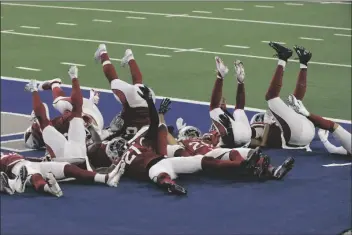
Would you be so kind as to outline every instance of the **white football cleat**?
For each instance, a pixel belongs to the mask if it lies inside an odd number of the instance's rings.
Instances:
[[[228,71],[227,65],[226,67],[220,57],[216,56],[215,58],[216,64],[216,70],[218,73],[218,77],[220,74],[220,78],[223,79],[225,77],[229,70]]]
[[[94,55],[95,60],[98,62],[98,61],[101,62],[101,55],[105,53],[107,53],[107,49],[105,44],[100,44],[97,49]]]
[[[52,84],[56,83],[58,84],[62,84],[62,82],[60,78],[56,78],[51,80],[50,80],[39,83],[38,88],[39,91],[47,90],[51,90]]]
[[[99,92],[94,90],[95,89],[91,89],[90,92],[90,97],[89,99],[96,105],[98,105],[100,98],[100,94]]]
[[[15,190],[11,188],[11,187],[9,183],[9,179],[5,172],[1,172],[0,175],[0,192],[4,192],[10,195],[13,195],[15,192]]]
[[[19,174],[14,180],[10,180],[9,183],[10,187],[14,189],[15,191],[19,193],[23,193],[25,191],[25,187],[27,182],[30,178],[28,175],[28,171],[26,167],[27,166],[22,166],[19,172]]]
[[[78,69],[76,65],[71,65],[68,71],[68,73],[71,79],[78,78]]]
[[[24,90],[25,88],[25,91],[31,92],[38,91],[37,85],[37,81],[33,79],[31,80],[30,81],[30,82],[26,84]]]
[[[245,73],[243,64],[240,60],[236,60],[234,63],[235,72],[238,83],[243,83],[245,78]]]
[[[126,164],[124,160],[120,160],[120,161],[113,171],[107,175],[109,176],[107,183],[110,187],[117,187],[118,183],[119,183],[120,179],[124,173],[125,172],[125,168]]]
[[[52,173],[48,173],[46,176],[46,179],[48,187],[49,190],[47,192],[52,194],[53,195],[57,197],[59,197],[63,196],[63,193],[60,187],[53,174]]]
[[[133,53],[131,49],[127,49],[125,52],[124,56],[121,60],[121,66],[124,67],[127,65],[130,60],[134,59]]]
[[[297,100],[295,96],[291,94],[290,96],[289,94],[288,100],[289,104],[294,110],[295,111],[300,114],[304,116],[309,117],[310,114],[303,104],[302,101],[298,100]]]
[[[326,142],[328,140],[329,132],[328,130],[320,129],[318,131],[318,135],[322,143],[323,141],[323,143]]]

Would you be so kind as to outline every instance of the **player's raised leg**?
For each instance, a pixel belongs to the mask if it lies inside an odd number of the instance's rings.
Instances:
[[[307,66],[312,56],[312,53],[301,46],[294,46],[294,49],[299,59],[300,63],[300,72],[299,72],[297,80],[295,89],[293,94],[297,99],[298,100],[302,101],[304,97],[306,92],[307,82]]]
[[[220,57],[215,57],[217,71],[215,83],[213,88],[212,93],[210,105],[210,111],[220,107],[222,97],[222,93],[223,81],[228,72],[228,69],[224,64]]]
[[[110,58],[108,54],[107,49],[105,44],[100,44],[98,48],[95,53],[94,58],[95,56],[96,61],[100,61],[103,67],[103,71],[106,77],[110,83],[115,79],[118,79],[118,76],[114,66],[112,64]]]
[[[59,97],[64,97],[66,96],[64,91],[61,88],[61,86],[62,82],[60,78],[54,78],[56,79],[49,80],[39,83],[38,88],[39,91],[50,90],[52,90],[53,101],[54,100]]]
[[[125,67],[127,63],[129,66],[130,72],[132,76],[132,80],[133,84],[142,84],[143,82],[142,74],[138,66],[131,49],[127,49],[125,52],[124,56],[121,61],[121,66],[124,67]]]

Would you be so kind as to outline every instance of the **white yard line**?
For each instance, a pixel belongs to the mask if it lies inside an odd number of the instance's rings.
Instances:
[[[233,11],[242,11],[245,9],[239,8],[224,8],[224,10]]]
[[[87,65],[74,63],[68,62],[60,62],[60,64],[67,65],[73,65],[81,67],[83,67]]]
[[[335,1],[336,2],[319,2],[322,4],[344,4],[351,5],[351,2],[350,1],[346,2],[348,1],[343,2],[339,2]]]
[[[176,51],[181,50],[185,50],[185,48],[179,48],[160,46],[140,44],[120,42],[107,41],[103,40],[86,39],[74,38],[62,37],[56,36],[44,35],[24,33],[15,32],[1,31],[1,33],[15,35],[43,38],[56,39],[60,40],[75,41],[87,42],[102,43],[120,45],[137,46],[135,47],[153,48],[162,49]],[[229,53],[212,51],[198,50],[200,51],[196,50],[195,51],[191,51],[189,52],[198,53],[208,54],[221,55],[227,55],[241,57],[249,58],[253,58],[269,60],[276,60],[276,58],[270,57],[251,55],[245,54]],[[344,67],[351,68],[352,66],[349,64],[340,64],[334,63],[320,62],[310,61],[310,64],[325,65],[340,67]],[[298,63],[297,62],[296,60],[291,60],[290,61]]]
[[[275,43],[283,44],[283,45],[287,43],[283,42],[277,42]],[[270,41],[262,41],[260,42],[266,43],[270,43]]]
[[[136,17],[132,16],[127,16],[126,18],[130,19],[134,19],[143,20],[147,18],[143,17]]]
[[[260,8],[274,8],[274,6],[264,5],[255,5],[255,7]]]
[[[109,59],[112,61],[122,61],[122,59],[112,58]]]
[[[13,32],[15,31],[11,29],[9,30],[2,30],[0,31],[5,33],[8,32]]]
[[[166,17],[171,17],[169,18],[174,17],[179,17],[188,16],[188,14],[170,14],[165,16]]]
[[[186,99],[176,98],[172,98],[168,97],[169,98],[173,101],[178,102],[188,103],[208,106],[211,104],[208,102],[202,101],[198,101]],[[17,78],[5,76],[1,76],[1,79],[11,81],[16,81],[20,82],[27,83],[30,81],[29,79]],[[112,91],[107,89],[97,88],[88,87],[84,86],[81,86],[81,89],[90,91],[89,90],[93,89],[101,92],[108,93],[112,93]],[[330,120],[336,122],[348,124],[351,124],[351,120],[346,120],[333,118],[323,117]],[[256,112],[264,112],[267,110],[262,109],[247,107],[245,107],[245,110]],[[1,113],[10,114],[19,116],[30,117],[30,115],[22,114],[18,114],[10,112],[5,112],[1,111]],[[67,84],[62,84],[61,87],[72,88],[72,86]],[[159,96],[156,96],[157,99],[162,99],[167,97]],[[232,105],[227,105],[228,108],[233,108],[236,106]]]
[[[28,26],[22,25],[24,26],[20,26],[21,28],[34,29],[40,29],[40,27],[34,26]]]
[[[191,52],[200,51],[204,48],[195,48],[193,49],[185,49],[175,50],[174,52],[178,53],[179,52]]]
[[[40,69],[32,68],[28,67],[24,67],[20,66],[19,67],[15,67],[18,69],[31,71],[35,71],[38,72],[42,70]]]
[[[224,45],[225,47],[236,48],[241,48],[246,49],[251,48],[249,46],[245,46],[233,45]]]
[[[18,132],[16,133],[12,133],[1,135],[1,138],[7,137],[11,136],[24,134],[24,132]]]
[[[213,13],[209,11],[199,11],[195,10],[191,12],[195,13],[208,14],[209,14]]]
[[[339,163],[341,164],[333,163],[331,164],[323,165],[321,166],[328,167],[345,166],[348,166],[352,164],[352,163],[341,163],[343,164]]]
[[[110,23],[113,21],[109,20],[95,19],[91,20],[94,22],[101,22],[106,23]]]
[[[158,54],[148,53],[145,55],[149,56],[162,57],[171,57],[171,55]]]
[[[322,41],[325,39],[318,38],[314,38],[304,37],[300,37],[300,39],[305,40],[309,40],[318,41]]]
[[[285,5],[294,6],[302,6],[305,4],[301,3],[284,3]]]
[[[282,26],[304,27],[311,28],[329,29],[336,30],[344,30],[351,31],[351,28],[338,27],[318,25],[301,24],[293,23],[282,22],[264,21],[255,20],[241,19],[230,18],[212,17],[202,16],[182,15],[170,13],[143,12],[139,11],[118,10],[112,9],[91,8],[75,7],[62,6],[44,5],[29,4],[2,2],[1,5],[8,6],[30,7],[41,8],[61,9],[74,10],[88,11],[107,12],[124,13],[135,14],[146,15],[163,16],[167,16],[178,15],[178,17],[198,19],[211,20],[225,21],[242,22],[249,23],[266,24]]]
[[[74,23],[73,23],[59,22],[55,23],[58,25],[74,26],[78,25]]]
[[[333,35],[337,36],[350,37],[351,37],[351,34],[335,34]]]

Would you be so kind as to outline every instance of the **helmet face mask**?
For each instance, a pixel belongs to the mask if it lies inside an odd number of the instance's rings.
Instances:
[[[201,137],[201,132],[198,128],[191,126],[186,126],[179,131],[178,140],[184,140],[193,138],[197,138]]]
[[[106,147],[106,152],[109,158],[115,160],[121,157],[127,149],[127,141],[124,139],[120,137],[116,137],[118,138],[115,138],[110,141],[109,142]]]

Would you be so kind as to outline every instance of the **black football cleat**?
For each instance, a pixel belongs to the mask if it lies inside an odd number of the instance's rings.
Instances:
[[[291,156],[284,161],[282,165],[278,166],[274,171],[273,176],[275,179],[279,180],[283,179],[286,174],[293,168],[295,160]]]
[[[262,154],[262,152],[259,146],[254,149],[251,149],[249,152],[246,160],[241,163],[242,167],[246,169],[254,169],[257,164],[258,160],[259,162],[260,157]]]
[[[312,56],[312,54],[308,49],[307,51],[304,47],[300,46],[296,46],[298,45],[294,46],[294,49],[296,53],[298,56],[298,58],[301,64],[303,64],[307,66],[307,64],[310,60]]]
[[[180,195],[187,195],[187,190],[181,186],[176,184],[177,183],[171,182],[163,182],[163,183],[159,185],[166,190],[169,194]]]
[[[270,42],[269,45],[271,47],[278,53],[273,56],[279,57],[278,58],[287,62],[287,60],[291,57],[293,53],[291,49],[285,47],[275,42]]]
[[[265,155],[261,155],[262,161],[262,162],[256,165],[253,173],[255,177],[261,180],[266,180],[267,178],[267,173],[270,163],[270,159],[269,157]]]

